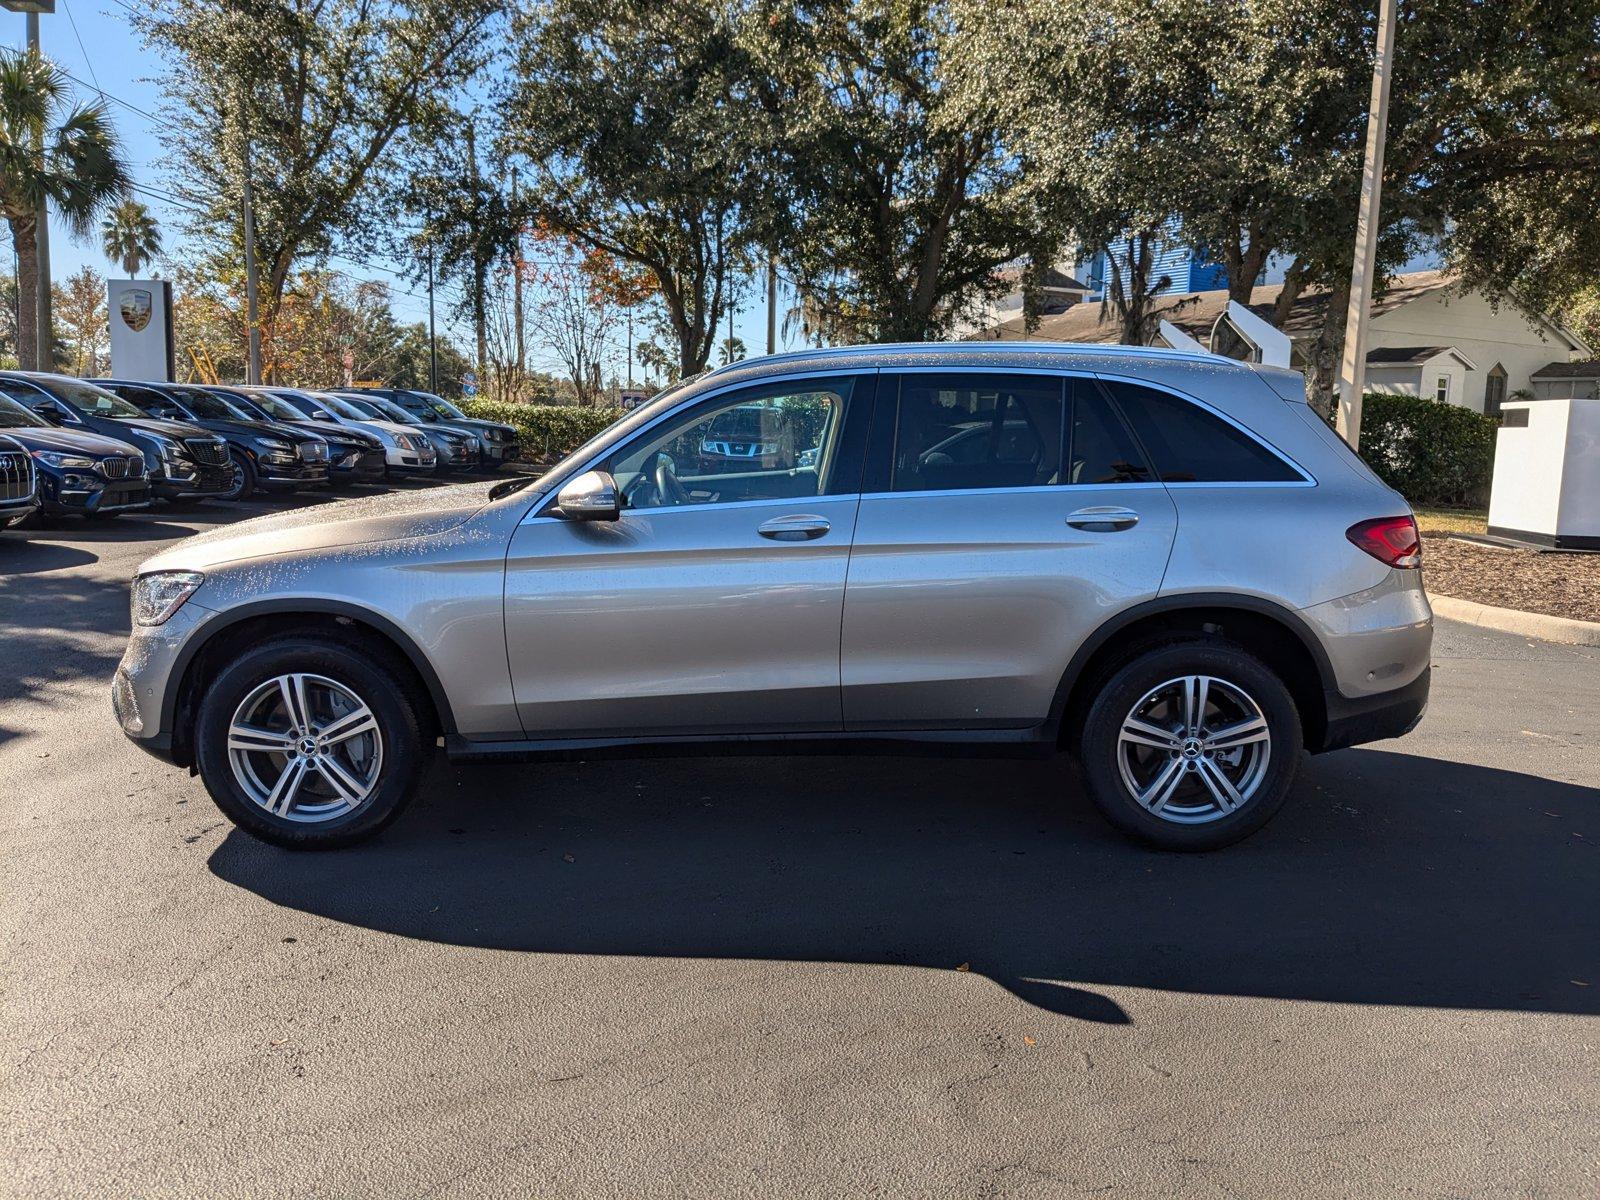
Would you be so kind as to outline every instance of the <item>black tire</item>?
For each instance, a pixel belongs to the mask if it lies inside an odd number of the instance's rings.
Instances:
[[[1080,761],[1090,796],[1109,821],[1127,835],[1161,849],[1190,851],[1209,850],[1236,843],[1264,826],[1286,800],[1302,753],[1303,739],[1298,709],[1282,680],[1257,658],[1238,645],[1218,638],[1156,645],[1113,667],[1099,683],[1083,722],[1080,743]],[[1213,798],[1222,785],[1207,782],[1215,777],[1211,763],[1232,771],[1231,762],[1255,761],[1253,748],[1210,753],[1194,744],[1166,749],[1138,746],[1122,746],[1122,726],[1146,697],[1156,694],[1154,713],[1164,713],[1162,696],[1177,698],[1182,691],[1160,693],[1161,685],[1193,676],[1223,681],[1206,705],[1214,719],[1227,724],[1247,712],[1233,688],[1256,706],[1267,727],[1265,760],[1243,802],[1229,811]],[[1170,763],[1174,763],[1176,793],[1157,808],[1171,807],[1163,817],[1140,804],[1128,781],[1153,785]],[[1168,723],[1154,718],[1150,723],[1182,728],[1182,718]]]
[[[196,764],[206,788],[223,814],[240,828],[265,841],[288,849],[333,849],[350,846],[375,836],[398,817],[413,797],[432,752],[424,730],[431,727],[423,718],[424,702],[392,656],[364,642],[339,644],[318,635],[274,639],[245,652],[206,683],[196,725]],[[268,811],[252,797],[236,775],[228,748],[230,724],[242,701],[276,676],[302,672],[324,677],[348,689],[372,711],[380,740],[382,760],[371,792],[358,806],[330,818],[309,823]]]
[[[233,470],[233,481],[228,491],[219,494],[216,498],[229,501],[247,500],[257,489],[257,473],[253,463],[241,452],[235,450],[229,452]]]

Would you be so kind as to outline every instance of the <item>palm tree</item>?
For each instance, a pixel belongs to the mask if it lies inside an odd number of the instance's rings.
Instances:
[[[143,203],[129,198],[114,204],[102,222],[103,248],[108,259],[120,263],[130,278],[136,278],[138,270],[150,263],[162,250],[161,236],[157,222]]]
[[[17,254],[19,299],[18,359],[24,370],[39,366],[37,317],[38,265],[35,237],[40,212],[48,202],[74,237],[88,237],[96,215],[125,194],[130,181],[116,133],[104,104],[73,105],[68,76],[52,62],[34,53],[0,52],[0,215],[8,222]]]

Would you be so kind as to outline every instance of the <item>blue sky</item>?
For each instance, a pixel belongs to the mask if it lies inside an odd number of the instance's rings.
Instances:
[[[169,252],[181,245],[182,212],[152,193],[170,192],[163,170],[161,60],[143,47],[131,28],[129,10],[114,0],[57,0],[57,12],[41,16],[41,48],[73,77],[81,99],[103,92],[124,144],[139,195],[161,223]],[[393,309],[402,321],[425,321],[428,313],[425,286],[408,281],[396,263],[376,253],[360,263],[340,258],[329,265],[354,277],[386,280],[391,284]],[[106,275],[120,275],[120,270],[106,260],[96,238],[77,243],[54,218],[51,223],[52,274],[58,282],[87,264]],[[735,319],[735,332],[756,353],[765,347],[765,309],[755,292]],[[25,44],[25,16],[0,11],[5,44],[20,50]],[[445,331],[450,305],[442,290],[437,298],[441,334]],[[471,344],[471,327],[458,324],[451,331],[463,348]],[[616,368],[622,371],[625,339],[619,333]],[[540,365],[550,370],[555,364],[547,358]]]

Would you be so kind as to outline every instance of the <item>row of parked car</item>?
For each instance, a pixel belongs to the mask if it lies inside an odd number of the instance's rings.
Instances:
[[[205,499],[240,500],[259,492],[284,492],[382,483],[387,478],[497,469],[519,457],[518,435],[512,426],[470,418],[440,396],[408,389],[376,388],[316,391],[279,387],[208,386],[115,379],[86,380],[49,373],[0,371],[0,528],[61,514],[106,519],[162,501],[179,505]]]

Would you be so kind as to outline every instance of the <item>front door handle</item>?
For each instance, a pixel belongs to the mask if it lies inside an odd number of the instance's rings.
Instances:
[[[1126,530],[1137,524],[1140,515],[1134,511],[1120,506],[1092,506],[1080,509],[1068,515],[1065,522],[1070,526],[1084,530],[1106,532]]]
[[[797,514],[774,518],[760,525],[757,532],[762,536],[777,541],[804,541],[818,539],[830,531],[831,525],[827,519],[817,515]]]

